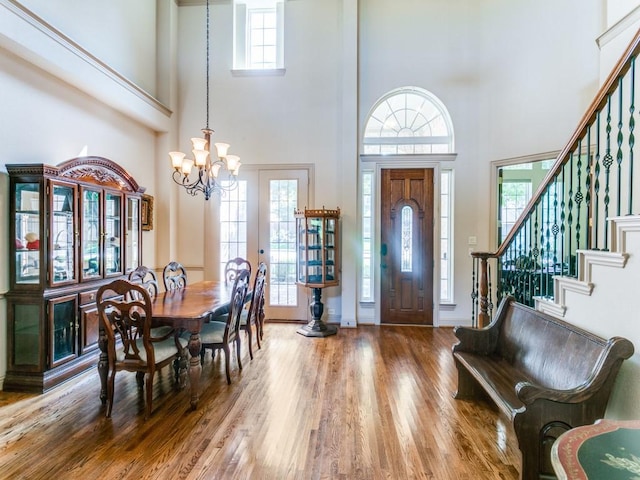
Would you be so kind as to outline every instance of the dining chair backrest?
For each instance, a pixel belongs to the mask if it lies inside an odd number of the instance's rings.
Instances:
[[[155,299],[158,295],[159,289],[157,278],[154,271],[145,266],[141,265],[129,273],[128,280],[134,284],[138,284],[147,290],[151,299]]]
[[[187,276],[186,271],[182,265],[178,262],[172,261],[165,266],[163,270],[163,281],[166,292],[167,291],[183,288],[187,285]]]
[[[240,319],[248,290],[250,275],[249,270],[241,270],[235,278],[231,294],[229,309],[229,313],[227,317],[224,335],[224,343],[232,342],[237,336],[239,331]]]
[[[143,287],[124,280],[115,280],[109,284],[102,286],[97,293],[96,303],[99,315],[108,340],[109,362],[116,362],[115,354],[116,340],[120,339],[122,343],[121,347],[124,353],[124,360],[133,365],[144,366],[148,359],[153,363],[153,348],[148,339],[152,314],[151,300],[148,291]],[[141,354],[138,339],[143,339],[145,352]]]
[[[237,257],[227,261],[225,266],[224,277],[225,284],[229,285],[233,283],[241,270],[248,270],[251,275],[251,265],[249,261],[241,257]]]
[[[267,268],[266,264],[264,262],[260,262],[254,279],[254,283],[251,298],[251,302],[249,306],[248,316],[246,324],[249,329],[252,321],[257,325],[260,315],[260,310],[263,306],[265,285]]]

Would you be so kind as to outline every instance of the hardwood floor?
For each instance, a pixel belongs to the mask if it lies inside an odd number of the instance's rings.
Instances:
[[[43,395],[0,392],[0,477],[15,479],[266,479],[471,479],[476,480],[517,479],[520,457],[512,429],[489,403],[453,400],[456,383],[451,347],[455,341],[451,329],[441,328],[360,326],[356,329],[340,329],[337,335],[325,338],[307,338],[296,333],[297,324],[266,324],[263,348],[255,351],[251,362],[244,344],[242,373],[232,362],[232,385],[226,385],[223,359],[206,357],[201,383],[202,393],[198,410],[190,411],[188,390],[174,391],[170,367],[158,374],[154,386],[154,413],[144,421],[144,398],[137,388],[134,374],[118,372],[112,418],[106,419],[99,398],[99,380],[95,369]]]

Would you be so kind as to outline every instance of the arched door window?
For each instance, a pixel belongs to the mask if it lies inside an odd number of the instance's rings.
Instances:
[[[453,128],[450,117],[446,108],[438,98],[426,90],[415,87],[403,87],[390,92],[379,100],[374,106],[366,122],[363,139],[363,153],[367,155],[438,154],[449,153],[453,152],[454,144]]]

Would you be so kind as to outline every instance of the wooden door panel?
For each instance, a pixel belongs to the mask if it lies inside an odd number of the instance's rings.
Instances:
[[[393,323],[433,325],[433,200],[434,196],[433,179],[433,169],[382,169],[381,207],[381,323]]]

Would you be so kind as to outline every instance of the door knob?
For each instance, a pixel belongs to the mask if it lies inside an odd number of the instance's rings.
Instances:
[[[259,249],[258,252],[260,254],[264,254],[264,249]]]

